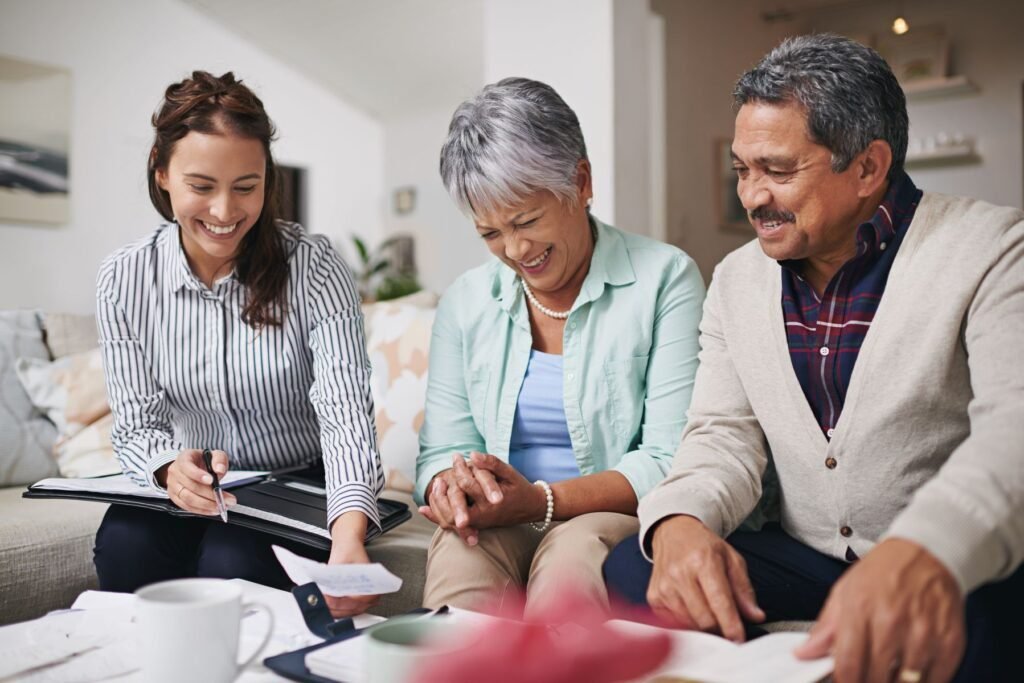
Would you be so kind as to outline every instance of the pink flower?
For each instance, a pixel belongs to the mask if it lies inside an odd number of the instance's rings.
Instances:
[[[665,633],[638,635],[621,633],[605,625],[606,616],[600,608],[568,590],[541,613],[527,622],[512,618],[491,619],[470,635],[473,645],[457,652],[439,655],[428,662],[416,675],[415,683],[476,683],[483,680],[492,683],[611,683],[636,679],[658,668],[671,653],[671,640]],[[521,603],[502,613],[515,615],[522,612]]]

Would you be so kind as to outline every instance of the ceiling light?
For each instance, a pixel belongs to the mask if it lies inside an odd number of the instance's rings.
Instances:
[[[909,25],[905,18],[901,17],[897,17],[893,22],[892,27],[892,31],[897,35],[903,35],[909,31]]]

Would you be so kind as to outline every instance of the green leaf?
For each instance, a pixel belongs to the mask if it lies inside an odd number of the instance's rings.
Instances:
[[[358,252],[362,264],[367,265],[370,260],[369,252],[366,245],[363,240],[356,236],[353,236],[352,238]]]

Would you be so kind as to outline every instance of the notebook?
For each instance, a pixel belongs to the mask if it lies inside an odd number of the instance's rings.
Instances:
[[[327,504],[322,463],[310,467],[273,472],[247,471],[228,472],[221,486],[237,497],[238,504],[228,509],[228,523],[261,531],[326,550],[331,548],[331,536],[327,526]],[[85,500],[133,506],[162,511],[177,516],[198,516],[180,509],[168,499],[166,493],[139,486],[122,474],[80,479],[62,478],[45,479],[30,486],[22,496],[26,498],[59,498]],[[367,541],[396,527],[412,517],[408,506],[401,502],[379,497],[378,504],[382,531],[370,524],[367,533]]]

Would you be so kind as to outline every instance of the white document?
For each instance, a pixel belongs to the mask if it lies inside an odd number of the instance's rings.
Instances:
[[[772,633],[742,644],[736,644],[721,637],[700,632],[667,629],[626,621],[617,620],[608,622],[609,626],[622,632],[636,634],[663,632],[669,634],[673,644],[672,653],[664,666],[640,680],[648,680],[656,676],[676,677],[706,683],[816,683],[832,673],[834,665],[832,657],[813,660],[799,660],[791,653],[808,638],[808,633],[784,632]]]
[[[290,578],[298,585],[315,582],[324,595],[339,596],[352,596],[386,594],[398,591],[402,585],[402,579],[391,573],[381,563],[362,564],[330,565],[301,557],[275,544],[272,548],[280,563]]]
[[[109,476],[89,478],[51,478],[42,480],[33,485],[32,488],[48,490],[81,491],[117,495],[126,495],[157,498],[167,498],[167,492],[156,490],[150,487],[141,486],[122,474]],[[257,478],[267,475],[268,471],[240,471],[230,471],[219,481],[223,487],[229,487],[232,483],[251,478]]]

